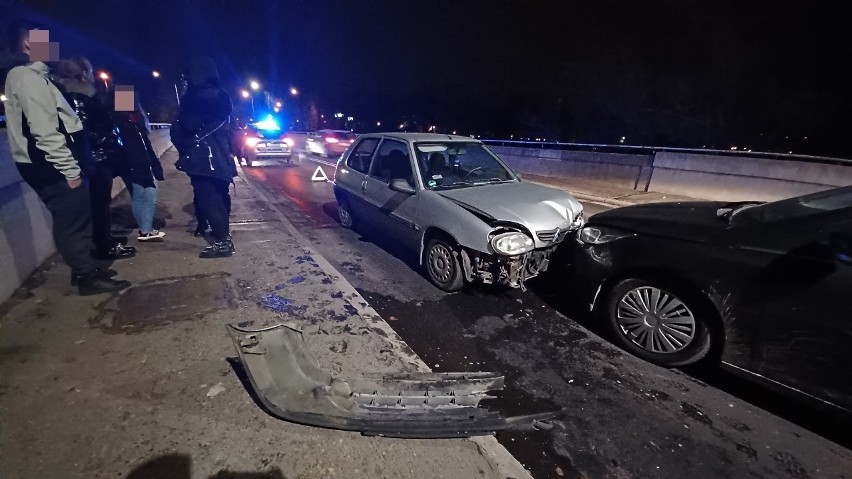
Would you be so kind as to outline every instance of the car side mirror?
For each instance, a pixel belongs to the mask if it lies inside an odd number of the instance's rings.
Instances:
[[[411,195],[415,194],[415,189],[404,179],[398,178],[392,180],[389,185],[389,188],[394,191],[403,193]]]

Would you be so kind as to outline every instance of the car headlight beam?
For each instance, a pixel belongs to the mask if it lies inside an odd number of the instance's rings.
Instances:
[[[587,226],[582,228],[577,236],[577,240],[582,243],[595,245],[608,243],[620,239],[629,237],[635,234],[628,232],[611,228],[591,226]]]
[[[495,252],[499,254],[512,256],[525,253],[534,249],[534,241],[528,236],[522,233],[516,232],[508,232],[494,236],[491,240],[491,245]]]

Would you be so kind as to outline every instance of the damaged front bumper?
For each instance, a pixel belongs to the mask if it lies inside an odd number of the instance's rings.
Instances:
[[[253,332],[228,325],[228,330],[255,393],[271,414],[282,419],[306,425],[361,432],[370,435],[405,438],[452,438],[492,434],[501,430],[549,430],[552,426],[548,421],[560,412],[550,412],[507,418],[496,412],[478,407],[480,400],[491,397],[486,392],[502,389],[504,380],[499,374],[483,372],[461,373],[402,373],[374,374],[343,380],[320,368],[317,362],[307,351],[300,331],[284,324]]]
[[[549,266],[551,254],[556,250],[556,245],[548,248],[536,249],[520,255],[512,256],[503,256],[462,249],[460,255],[466,281],[471,282],[477,280],[487,284],[507,285],[514,288],[519,288],[525,291],[524,282],[546,271]]]

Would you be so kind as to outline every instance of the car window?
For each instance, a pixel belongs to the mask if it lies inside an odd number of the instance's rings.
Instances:
[[[408,149],[406,144],[402,142],[393,140],[384,140],[381,145],[371,168],[370,175],[375,178],[388,183],[394,179],[405,179],[409,184],[413,186],[413,174]]]
[[[419,169],[426,188],[430,189],[439,188],[456,188],[494,182],[516,181],[514,174],[510,171],[488,150],[481,143],[451,142],[415,143]]]
[[[375,138],[365,138],[355,148],[347,160],[347,166],[359,172],[366,174],[369,171],[370,161],[379,142],[379,139]]]

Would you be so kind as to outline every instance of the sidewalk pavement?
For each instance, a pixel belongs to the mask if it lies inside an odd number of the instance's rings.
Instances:
[[[700,199],[677,195],[673,195],[654,192],[647,192],[624,187],[620,187],[604,181],[597,181],[581,179],[573,179],[569,180],[528,174],[524,174],[523,179],[530,182],[561,189],[571,192],[578,200],[592,202],[612,207],[616,207],[667,201],[695,201]]]
[[[167,235],[164,243],[138,245],[132,233],[130,244],[139,248],[138,257],[112,265],[135,286],[121,294],[81,298],[71,292],[68,269],[55,257],[44,264],[10,300],[0,306],[0,478],[140,478],[179,479],[223,477],[288,478],[368,477],[373,478],[522,478],[530,475],[493,437],[453,440],[406,440],[372,437],[293,424],[270,417],[255,403],[237,373],[236,354],[224,327],[227,322],[254,329],[286,321],[304,329],[306,345],[324,368],[345,377],[367,372],[429,370],[342,276],[315,251],[264,195],[240,177],[236,181],[232,222],[237,254],[229,259],[201,260],[197,256],[205,241],[193,237],[192,194],[187,178],[172,168],[176,155],[172,149],[163,156],[168,178],[162,185],[157,217]],[[135,234],[127,193],[122,193],[114,204],[115,223]]]

